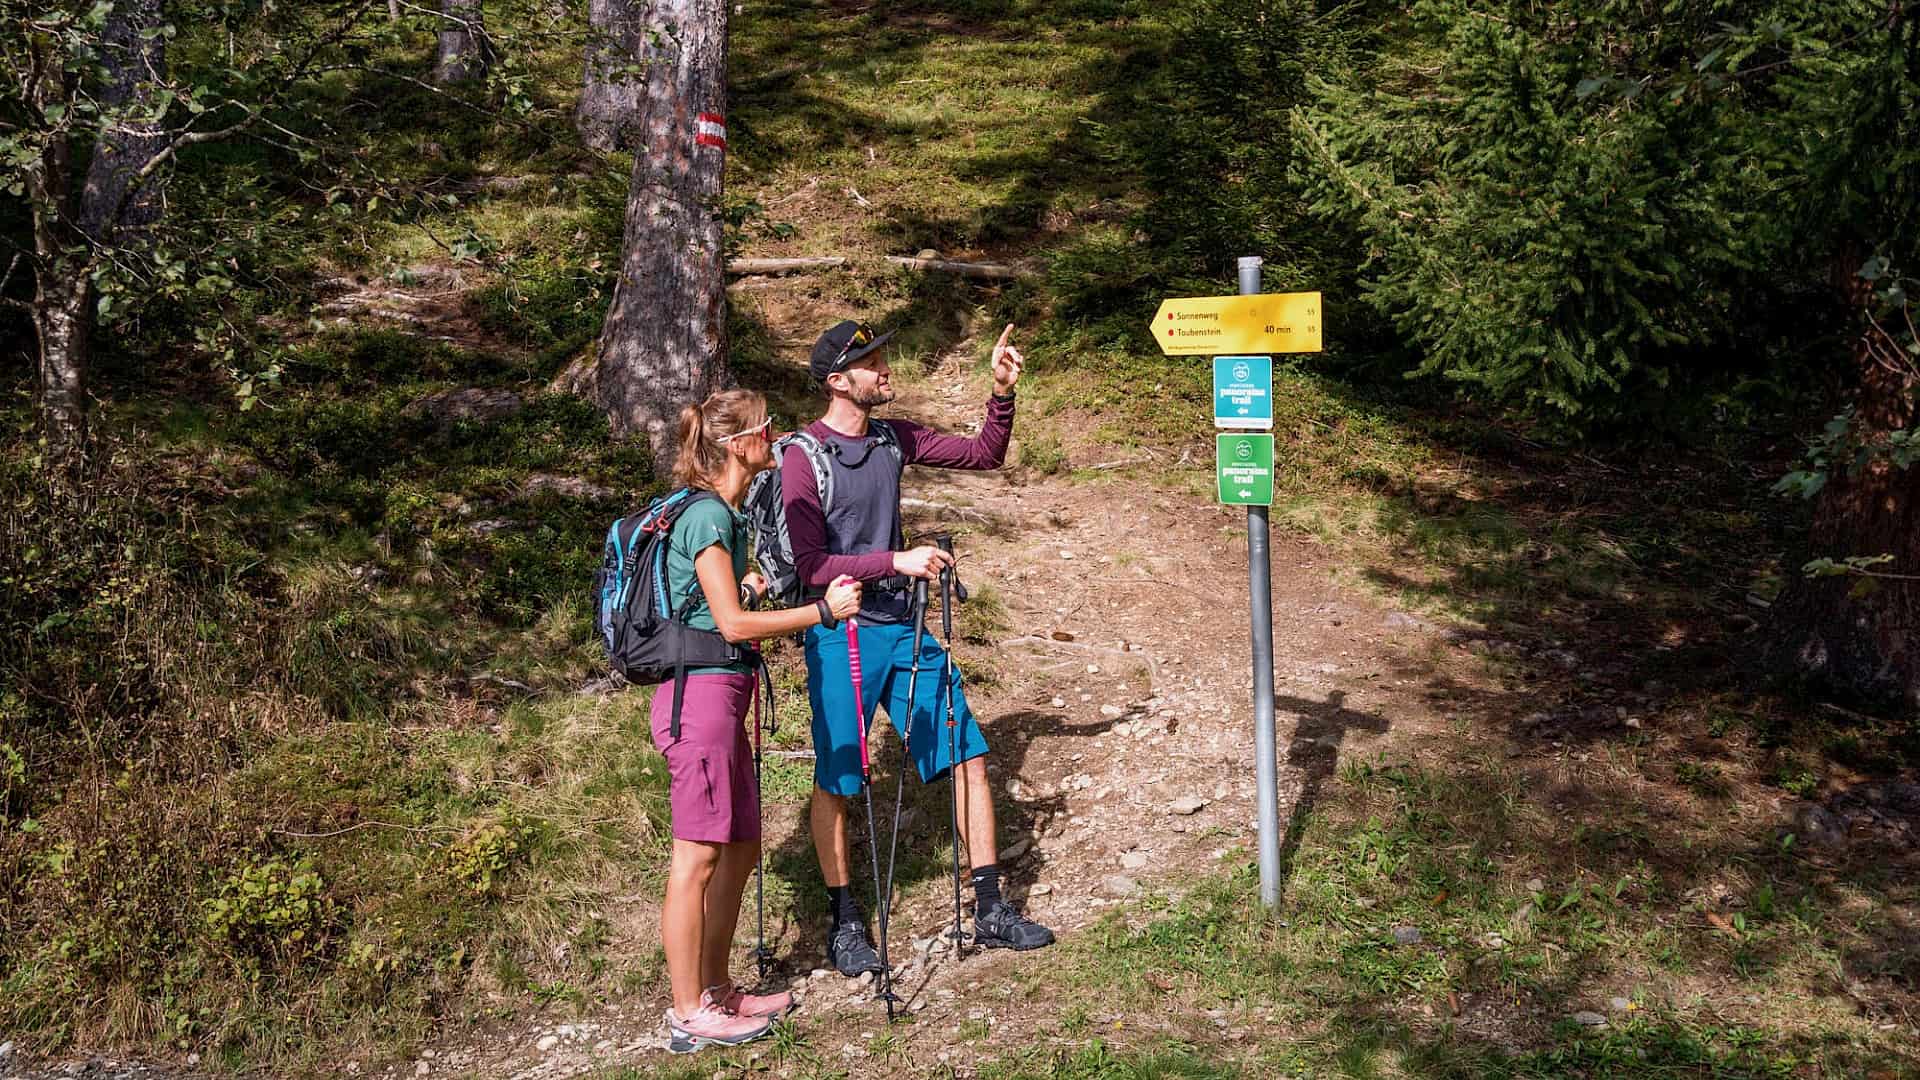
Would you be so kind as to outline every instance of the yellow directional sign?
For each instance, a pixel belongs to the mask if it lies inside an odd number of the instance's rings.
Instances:
[[[1320,352],[1322,348],[1320,292],[1177,298],[1164,300],[1154,317],[1152,333],[1166,355]]]

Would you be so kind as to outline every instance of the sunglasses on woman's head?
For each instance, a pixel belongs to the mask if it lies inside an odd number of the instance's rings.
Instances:
[[[771,417],[769,416],[758,425],[748,429],[725,436],[719,437],[713,441],[722,445],[738,438],[769,433],[771,425]]]

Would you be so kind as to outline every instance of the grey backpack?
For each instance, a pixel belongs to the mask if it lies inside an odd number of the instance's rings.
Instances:
[[[796,606],[805,600],[806,589],[799,580],[782,501],[782,466],[788,446],[799,446],[812,466],[823,515],[830,511],[833,495],[833,475],[826,446],[817,438],[803,431],[795,431],[777,440],[772,447],[774,467],[757,475],[752,481],[745,502],[745,511],[754,536],[755,559],[768,583],[767,595],[783,607]],[[904,452],[892,427],[883,420],[869,419],[869,433],[879,440],[879,447],[892,455],[896,469],[904,469]]]

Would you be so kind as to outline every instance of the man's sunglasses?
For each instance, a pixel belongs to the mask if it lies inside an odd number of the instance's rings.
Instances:
[[[751,436],[768,434],[772,423],[770,415],[760,424],[748,429],[714,439],[715,443],[724,444],[736,439]]]
[[[842,366],[851,352],[857,348],[863,348],[873,342],[874,336],[868,327],[860,326],[854,333],[835,359],[833,366],[834,371],[843,370]]]

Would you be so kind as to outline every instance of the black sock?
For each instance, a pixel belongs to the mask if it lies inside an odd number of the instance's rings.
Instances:
[[[863,914],[852,893],[850,885],[835,887],[826,887],[829,894],[829,909],[835,925],[851,921],[863,921]]]
[[[983,913],[1002,900],[1000,889],[1000,869],[996,863],[973,868],[971,875],[971,882],[975,892],[977,913]]]

